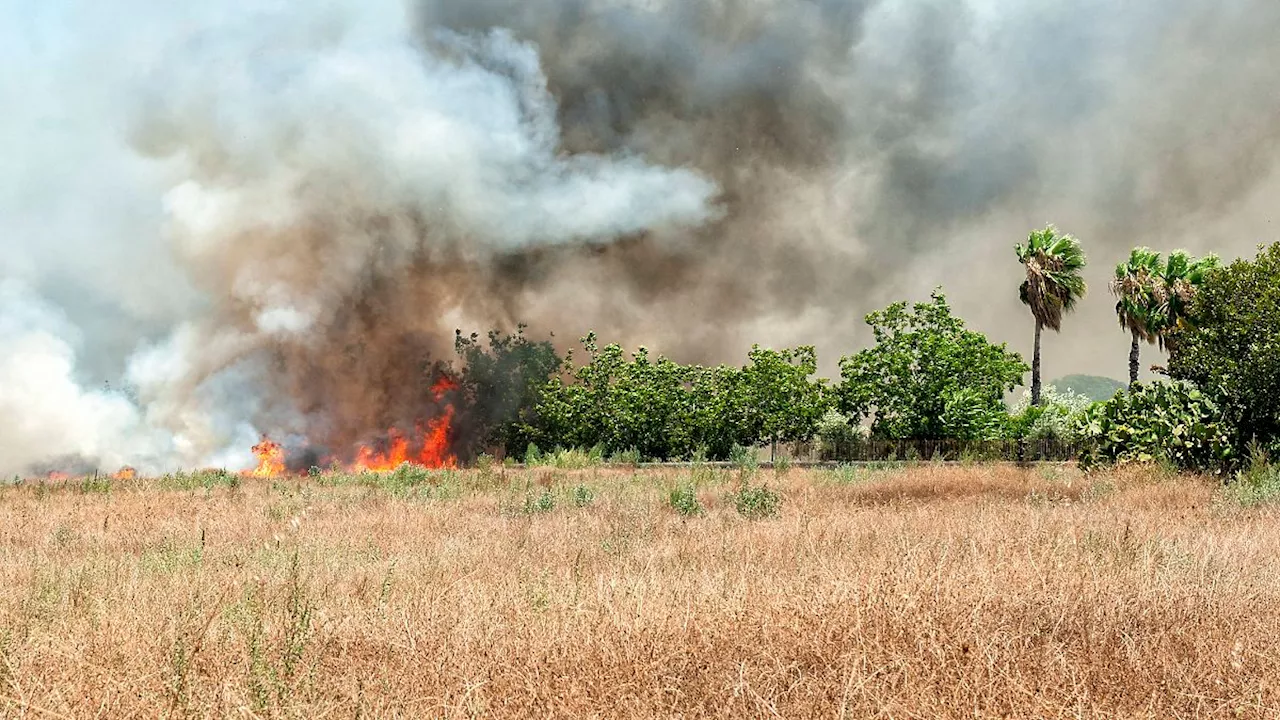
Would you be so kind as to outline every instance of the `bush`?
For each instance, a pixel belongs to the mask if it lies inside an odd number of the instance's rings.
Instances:
[[[693,517],[702,515],[706,512],[697,497],[695,489],[691,484],[682,484],[673,489],[670,493],[668,499],[668,505],[680,515],[686,517]]]
[[[862,437],[861,428],[851,423],[850,418],[834,409],[829,409],[820,420],[818,424],[817,436],[819,440],[819,455],[821,459],[826,460],[850,456],[853,452],[855,445]]]
[[[910,305],[902,301],[865,317],[875,337],[875,346],[840,360],[841,381],[834,389],[840,411],[855,419],[872,417],[872,436],[896,439],[958,437],[985,439],[998,430],[1005,414],[1003,394],[1022,384],[1022,376],[1029,368],[1018,354],[1009,351],[1005,345],[993,345],[984,335],[967,329],[962,321],[953,315],[943,293],[935,290],[929,302]]]
[[[634,466],[640,464],[642,459],[638,450],[634,448],[619,450],[610,455],[608,461],[611,464],[630,465]]]
[[[585,485],[579,485],[574,487],[571,493],[571,500],[573,505],[578,508],[588,507],[595,500],[595,493],[591,488]]]
[[[755,447],[745,447],[740,445],[736,445],[732,448],[730,459],[734,466],[741,471],[749,473],[754,473],[758,468],[759,464]]]
[[[1255,442],[1251,448],[1249,465],[1239,473],[1227,490],[1228,497],[1239,504],[1248,507],[1273,502],[1280,499],[1280,466],[1271,462],[1271,455]]]
[[[765,486],[752,486],[744,481],[732,497],[735,508],[740,515],[752,519],[775,517],[778,513],[781,502],[781,496],[775,491]]]
[[[1178,470],[1223,474],[1234,467],[1236,459],[1228,427],[1222,420],[1218,407],[1207,395],[1189,384],[1160,382],[1149,385],[1136,385],[1133,390],[1119,393],[1112,400],[1092,406],[1082,417],[1078,428],[1083,444],[1081,463],[1086,468],[1094,465],[1134,462],[1166,462]]]
[[[551,512],[555,509],[556,503],[555,493],[549,489],[545,489],[540,493],[530,493],[525,496],[524,504],[522,509],[525,514],[538,514]]]
[[[1057,440],[1067,443],[1076,443],[1082,438],[1080,434],[1083,419],[1094,403],[1088,397],[1070,390],[1060,390],[1052,385],[1044,387],[1041,406],[1032,406],[1029,391],[1023,393],[1014,404],[1009,416],[1008,435],[1014,439]]]

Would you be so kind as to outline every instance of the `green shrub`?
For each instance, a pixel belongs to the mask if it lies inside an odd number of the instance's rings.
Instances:
[[[784,476],[791,470],[792,463],[789,457],[782,456],[777,458],[773,464],[773,468],[777,476]]]
[[[1080,460],[1082,467],[1133,462],[1167,462],[1178,470],[1222,474],[1227,472],[1237,463],[1230,433],[1215,404],[1208,396],[1189,384],[1157,382],[1119,393],[1109,401],[1092,406],[1082,417],[1078,429],[1084,445]]]
[[[1259,250],[1255,260],[1239,259],[1229,266],[1209,273],[1195,292],[1189,311],[1189,322],[1181,323],[1166,340],[1170,350],[1169,372],[1172,377],[1193,383],[1211,396],[1230,426],[1238,456],[1244,457],[1248,443],[1253,439],[1266,444],[1280,441],[1280,242]]]
[[[595,498],[595,493],[591,488],[585,485],[577,485],[571,492],[571,500],[574,506],[578,508],[582,508],[591,504]]]
[[[861,427],[852,423],[849,417],[834,409],[830,409],[820,420],[818,424],[817,436],[819,441],[819,457],[824,460],[829,460],[852,456],[857,443],[862,439]]]
[[[545,489],[540,493],[531,493],[526,494],[522,510],[526,514],[537,514],[548,513],[554,510],[556,506],[556,500],[555,493],[550,489]]]
[[[1029,391],[1022,394],[1011,409],[1008,424],[1008,436],[1015,439],[1048,439],[1071,443],[1078,442],[1081,438],[1082,421],[1094,403],[1088,397],[1069,390],[1060,390],[1052,385],[1044,387],[1041,406],[1031,406]]]
[[[733,503],[738,513],[743,516],[752,519],[775,517],[778,513],[781,502],[781,496],[775,491],[763,485],[754,486],[744,482],[732,496]]]
[[[746,447],[739,445],[734,445],[731,451],[730,459],[736,468],[742,471],[754,472],[758,468],[759,464],[755,448]]]
[[[668,505],[680,515],[686,517],[702,516],[706,511],[697,497],[695,489],[691,484],[682,484],[671,490],[668,499]]]
[[[1227,489],[1227,496],[1238,504],[1248,507],[1280,501],[1280,466],[1271,461],[1270,454],[1257,443],[1252,443],[1249,464],[1240,472]]]
[[[642,458],[638,449],[632,447],[626,449],[617,451],[610,455],[608,461],[610,464],[634,466],[640,464]]]

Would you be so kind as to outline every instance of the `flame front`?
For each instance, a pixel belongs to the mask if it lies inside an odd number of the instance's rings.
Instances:
[[[407,462],[430,468],[457,467],[457,458],[449,450],[452,437],[452,426],[455,410],[451,404],[446,404],[441,415],[424,423],[418,423],[411,438],[407,437],[396,427],[388,431],[385,447],[378,449],[365,444],[358,449],[356,462],[349,469],[355,472],[385,472],[394,470]],[[443,401],[447,392],[456,388],[456,383],[447,376],[441,376],[433,386],[432,391],[437,401]]]
[[[118,480],[134,480],[137,476],[137,470],[130,466],[124,466],[113,475],[113,479]]]
[[[387,431],[384,439],[372,444],[361,445],[356,451],[354,461],[345,467],[350,472],[391,472],[407,462],[429,468],[451,468],[457,466],[457,458],[451,451],[455,410],[452,404],[446,401],[446,395],[458,386],[449,376],[441,376],[431,388],[435,401],[443,408],[437,416],[424,422],[416,423],[412,433],[406,433],[394,426]],[[257,467],[242,474],[255,477],[275,477],[287,473],[285,452],[282,446],[263,435],[261,441],[251,449],[258,461]]]
[[[286,469],[284,449],[281,445],[272,441],[265,434],[259,443],[251,448],[258,461],[257,466],[247,474],[255,477],[276,477],[284,474]]]

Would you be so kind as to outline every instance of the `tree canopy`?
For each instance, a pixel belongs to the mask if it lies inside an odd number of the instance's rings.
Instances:
[[[891,438],[975,437],[988,432],[991,420],[1006,415],[1003,396],[1021,384],[1028,367],[1019,355],[1000,345],[991,344],[983,334],[966,329],[963,321],[954,316],[941,290],[936,290],[929,301],[912,305],[900,301],[865,317],[873,333],[875,345],[840,361],[841,381],[834,391],[841,411],[854,419],[871,417],[873,435]]]
[[[1188,313],[1191,321],[1174,332],[1168,373],[1174,378],[1192,382],[1210,394],[1233,427],[1238,447],[1253,439],[1275,446],[1280,439],[1280,242],[1259,250],[1255,260],[1240,259],[1226,267],[1208,271],[1192,301]]]

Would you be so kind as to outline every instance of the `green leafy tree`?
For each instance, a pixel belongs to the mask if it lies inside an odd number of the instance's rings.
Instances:
[[[695,434],[691,424],[691,395],[685,390],[694,373],[693,368],[680,365],[664,357],[652,358],[645,347],[638,348],[629,361],[619,345],[613,344],[600,348],[593,332],[581,340],[588,359],[583,366],[570,370],[569,378],[555,377],[545,386],[538,411],[540,421],[539,444],[545,447],[600,447],[608,454],[635,449],[642,457],[662,459],[684,456],[691,452]],[[571,355],[566,361],[566,368],[572,361]]]
[[[910,306],[903,301],[866,316],[866,323],[871,327],[875,341],[874,346],[840,360],[841,381],[834,390],[840,411],[855,420],[871,416],[873,435],[890,438],[945,438],[957,433],[970,436],[988,433],[1008,414],[1002,397],[1020,384],[1027,367],[1018,354],[1008,351],[1006,345],[992,345],[983,334],[966,329],[962,320],[954,316],[940,289],[931,294],[931,301]]]
[[[736,446],[751,446],[758,442],[758,433],[753,431],[751,420],[753,415],[742,369],[723,365],[710,368],[694,366],[689,387],[690,400],[688,421],[694,450],[702,450],[709,460],[728,460]]]
[[[1156,298],[1163,293],[1158,289],[1164,267],[1160,254],[1146,247],[1132,249],[1129,260],[1116,266],[1114,277],[1109,286],[1111,291],[1117,298],[1116,311],[1120,326],[1131,334],[1131,344],[1129,356],[1129,386],[1134,387],[1138,381],[1140,366],[1140,343],[1144,341],[1151,345],[1157,342],[1162,328],[1160,304]]]
[[[817,432],[819,421],[830,406],[824,381],[811,379],[817,370],[816,349],[810,345],[782,351],[753,346],[749,354],[749,363],[742,371],[742,385],[746,400],[748,431],[751,446],[762,439],[771,443],[771,458],[775,456],[778,442],[808,441]]]
[[[536,424],[535,409],[539,401],[541,390],[561,365],[561,359],[550,341],[533,342],[524,333],[526,326],[520,324],[514,334],[503,334],[496,330],[488,332],[488,347],[481,346],[477,333],[466,337],[458,330],[455,337],[455,349],[464,365],[458,376],[459,391],[464,401],[459,409],[457,424],[462,431],[461,435],[475,439],[475,446],[464,450],[475,453],[493,445],[503,446],[507,452],[524,449],[531,440],[528,429]]]
[[[1169,374],[1174,378],[1192,382],[1212,396],[1233,428],[1234,444],[1239,453],[1251,439],[1266,445],[1280,443],[1280,242],[1260,250],[1255,260],[1238,260],[1227,267],[1207,272],[1192,300],[1188,313],[1189,321],[1171,331]]]
[[[1025,271],[1025,279],[1020,288],[1020,300],[1030,308],[1035,321],[1035,335],[1032,368],[1032,405],[1039,405],[1041,396],[1041,338],[1043,327],[1059,332],[1064,315],[1073,310],[1078,301],[1086,295],[1087,288],[1082,272],[1086,265],[1086,258],[1079,241],[1070,235],[1060,233],[1051,224],[1044,229],[1030,232],[1027,243],[1015,245],[1016,254]]]

